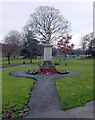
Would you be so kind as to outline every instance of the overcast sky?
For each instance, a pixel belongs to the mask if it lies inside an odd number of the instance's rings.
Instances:
[[[77,48],[78,46],[79,48],[81,35],[83,35],[87,33],[89,33],[93,31],[93,3],[92,1],[90,2],[7,2],[1,3],[1,18],[0,26],[3,28],[0,31],[0,39],[3,39],[6,34],[11,30],[15,30],[14,29],[20,32],[22,31],[24,26],[30,17],[30,14],[34,12],[37,7],[45,5],[54,7],[55,8],[59,9],[61,13],[71,24],[72,31],[71,34],[73,34],[73,41]]]

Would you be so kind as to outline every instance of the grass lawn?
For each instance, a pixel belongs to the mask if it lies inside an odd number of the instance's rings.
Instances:
[[[20,117],[24,116],[25,113],[26,115],[28,108],[27,110],[27,105],[24,104],[27,104],[29,96],[30,91],[33,85],[34,81],[33,79],[26,78],[14,77],[9,75],[9,72],[13,71],[27,69],[36,68],[39,66],[35,65],[31,65],[29,66],[25,66],[19,67],[8,69],[6,69],[2,70],[2,104],[3,118],[9,117],[10,116],[12,118]]]
[[[65,109],[64,110],[78,106],[83,105],[88,101],[94,100],[93,99],[93,60],[91,59],[87,59],[83,60],[77,60],[67,61],[67,66],[64,66],[64,62],[61,62],[61,66],[57,66],[57,69],[61,69],[68,70],[78,71],[84,73],[80,76],[73,77],[69,77],[61,78],[56,80],[56,84],[59,95],[61,99],[61,109]]]
[[[23,59],[23,57],[15,58],[11,57],[10,60],[10,64],[8,64],[8,62],[7,58],[0,58],[0,66],[2,63],[2,68],[10,67],[20,65],[24,64],[23,63],[24,60],[25,62],[25,64],[30,64],[30,59],[27,58]],[[33,63],[40,63],[43,59],[43,57],[37,59],[33,59]]]
[[[8,62],[7,58],[0,58],[0,68],[2,64],[2,68],[10,67],[20,65],[24,64],[23,63],[24,60],[25,62],[25,64],[30,64],[30,59],[27,58],[23,59],[23,57],[16,58],[10,57],[10,64],[8,64]],[[43,57],[39,58],[41,57],[37,57],[37,59],[33,59],[33,61],[32,59],[33,63],[41,63],[43,61]],[[53,57],[53,61],[55,62],[59,62],[59,57]],[[68,59],[72,59],[72,57],[70,58],[66,58]]]
[[[67,66],[64,65],[64,61],[61,62],[61,64],[56,66],[57,69],[69,70],[78,71],[84,73],[80,76],[73,77],[69,77],[61,78],[56,80],[56,85],[59,95],[61,99],[61,109],[67,109],[78,106],[83,105],[88,101],[94,100],[93,99],[93,60],[91,59],[87,59],[83,60],[79,59],[80,60],[71,60],[67,61]],[[14,68],[7,69],[3,69],[2,72],[2,102],[3,118],[5,118],[8,116],[10,116],[14,118],[24,116],[24,114],[26,114],[28,109],[27,108],[26,104],[28,100],[30,91],[33,85],[34,81],[33,79],[18,77],[14,77],[9,75],[9,72],[19,70],[28,69],[37,68],[40,66],[34,65],[31,65],[27,66],[22,66]],[[3,64],[4,66],[4,62],[3,60]],[[53,59],[55,59],[54,57]],[[18,61],[20,60],[16,60]],[[15,61],[14,63],[16,63]],[[16,62],[18,63],[20,62]]]

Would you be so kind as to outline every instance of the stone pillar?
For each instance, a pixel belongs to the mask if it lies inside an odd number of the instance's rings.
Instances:
[[[39,71],[41,72],[45,72],[52,73],[50,72],[56,73],[57,71],[54,64],[52,60],[52,45],[49,44],[49,43],[51,36],[51,31],[49,28],[46,32],[46,45],[44,47],[44,60],[40,66],[40,67]]]
[[[44,60],[47,61],[51,61],[52,59],[52,45],[45,45],[44,48]]]

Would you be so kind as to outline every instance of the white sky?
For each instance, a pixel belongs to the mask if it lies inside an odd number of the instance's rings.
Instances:
[[[23,0],[19,0],[19,3],[18,0],[14,0],[14,2],[9,2],[9,0],[3,0],[0,5],[0,27],[1,25],[0,34],[0,39],[3,39],[6,34],[11,30],[18,30],[20,32],[22,31],[24,26],[29,18],[31,13],[33,13],[37,7],[44,5],[53,6],[55,8],[59,9],[61,13],[71,24],[72,32],[71,34],[73,34],[73,38],[72,40],[75,45],[76,45],[75,48],[79,47],[81,40],[80,42],[81,35],[83,35],[93,31],[93,0],[76,0],[79,2],[75,2],[75,0],[65,0],[67,1],[61,0],[48,0],[45,2],[42,1],[44,0],[36,0],[32,0],[32,2],[28,2],[31,0],[27,0],[27,2]],[[51,2],[48,2],[49,1]]]

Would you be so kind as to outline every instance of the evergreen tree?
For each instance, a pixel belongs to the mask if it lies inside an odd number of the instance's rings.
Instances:
[[[31,58],[30,59],[30,63],[32,63],[32,60],[34,56],[37,56],[37,52],[38,44],[39,43],[36,38],[36,37],[33,33],[32,31],[28,31],[25,35],[25,41],[23,43],[23,49],[21,51],[21,55],[25,55],[23,56]]]

